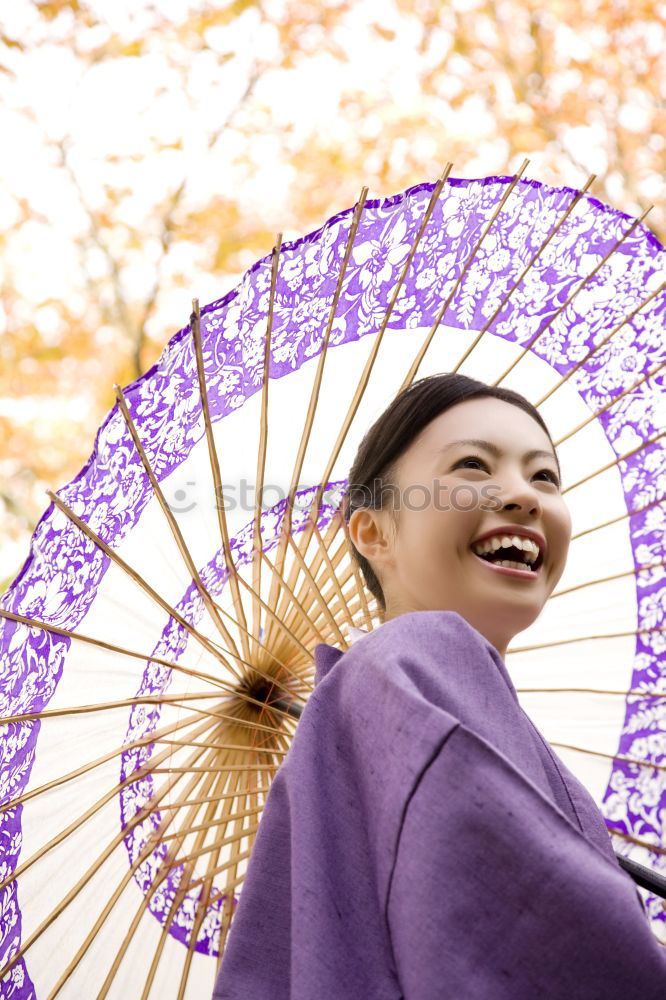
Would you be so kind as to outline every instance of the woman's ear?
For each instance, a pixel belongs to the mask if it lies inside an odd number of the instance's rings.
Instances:
[[[377,510],[370,508],[357,508],[351,515],[348,525],[349,535],[358,552],[371,562],[375,571],[385,563],[392,553],[394,532],[389,523],[390,518],[388,510]]]

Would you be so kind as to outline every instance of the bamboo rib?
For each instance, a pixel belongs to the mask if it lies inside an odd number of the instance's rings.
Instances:
[[[159,844],[162,835],[174,820],[165,818],[155,832],[148,838],[147,843],[128,868],[120,882],[110,897],[89,933],[72,960],[63,972],[48,1000],[53,1000],[73,973],[111,912],[120,896],[139,868]],[[188,783],[186,794],[190,793],[195,786],[200,782],[200,778],[196,777]],[[181,778],[177,778],[172,784],[173,787]],[[199,755],[192,758],[197,760]]]
[[[300,646],[305,653],[309,655],[309,651],[297,637],[295,633],[284,622],[280,620],[275,612],[266,601],[251,588],[253,596],[261,606],[276,624],[282,632],[286,632],[289,638],[293,640],[294,644]],[[275,566],[263,550],[260,554],[263,561],[265,561],[271,571],[278,579],[282,580],[278,573]],[[258,642],[257,644],[272,657],[277,659],[271,649],[268,645],[269,638],[268,635],[265,643]],[[297,607],[301,612],[306,623],[310,631],[312,631],[311,624],[301,604],[297,602]],[[245,582],[239,573],[239,580],[245,584]],[[283,581],[282,586],[287,587],[287,583]],[[224,614],[228,614],[223,609],[219,608]],[[283,665],[282,661],[278,661],[282,667]],[[259,660],[255,661],[261,666]],[[294,594],[290,589],[289,594]],[[316,637],[320,634],[315,632]]]
[[[666,848],[645,839],[636,837],[632,835],[608,825],[609,821],[607,817],[604,817],[609,831],[613,835],[636,844],[647,848],[654,853],[666,855]]]
[[[326,619],[331,631],[336,637],[336,641],[346,647],[346,642],[337,623],[337,618],[330,605],[330,601],[324,593],[322,588],[324,584],[328,584],[330,589],[333,585],[329,577],[324,577],[321,586],[319,580],[319,571],[324,563],[322,549],[316,550],[310,566],[307,561],[307,547],[304,552],[293,540],[289,543],[292,547],[298,564],[295,573],[293,566],[290,578],[296,582],[300,576],[300,568],[305,572],[301,581],[298,597],[299,603],[306,612],[308,622],[314,623],[315,629],[323,614]],[[284,619],[297,634],[301,634],[301,630],[296,621],[294,605],[283,608]],[[339,527],[331,521],[327,527],[324,545],[334,536]],[[313,617],[313,607],[316,600],[321,610]],[[292,593],[291,586],[286,584],[287,592]],[[344,614],[340,606],[340,617]],[[310,537],[314,534],[310,528]],[[309,581],[315,581],[314,585]]]
[[[630,763],[640,767],[649,767],[653,769],[666,771],[666,765],[661,765],[651,761],[647,761],[621,754],[610,754],[559,742],[549,741],[551,746],[573,750],[587,755],[600,757],[614,761],[618,760],[626,763]]]
[[[618,465],[621,461],[625,461],[633,455],[636,454],[665,436],[666,431],[663,431],[650,438],[645,439],[640,445],[620,456],[617,456],[614,460],[610,462],[565,488],[561,493],[564,494],[591,480],[602,473]]]
[[[338,510],[334,514],[326,528],[324,543],[329,546],[339,530],[342,515],[338,504]],[[300,584],[298,596],[309,617],[311,617],[311,610],[313,603],[313,595],[308,582],[304,580]],[[323,556],[320,549],[317,549],[312,557],[310,572],[316,578],[324,562]],[[299,546],[299,550],[305,560],[308,553],[309,541],[313,533],[310,525],[309,539],[305,544]],[[283,609],[286,618],[291,621],[294,616],[291,610]],[[297,569],[295,576],[292,568],[290,583],[294,580],[293,586],[295,590],[295,579],[299,574]]]
[[[438,312],[435,320],[427,336],[416,355],[398,391],[397,396],[408,387],[413,381],[429,346],[446,313],[453,298],[475,258],[483,242],[506,203],[530,161],[525,159],[488,220],[482,228],[481,234],[473,248],[462,270],[451,291]]]
[[[261,633],[261,609],[256,596],[261,594],[261,576],[263,544],[261,528],[261,512],[263,505],[263,495],[268,433],[268,392],[270,381],[270,351],[273,320],[275,291],[279,264],[279,257],[282,239],[282,234],[278,233],[272,258],[271,277],[266,334],[264,350],[263,378],[261,394],[261,404],[256,479],[257,484],[252,541],[252,572],[254,597],[252,610],[253,616],[253,635],[258,638]],[[259,656],[255,643],[251,645],[254,660]]]
[[[272,579],[268,603],[272,610],[277,610],[281,589],[280,577],[284,575],[284,560],[287,538],[291,536],[291,514],[305,453],[311,432],[320,388],[330,335],[352,247],[369,189],[364,185],[353,213],[349,232],[324,335],[323,346],[319,356],[304,428],[301,438],[283,516],[281,537],[278,543],[276,562],[279,572],[277,576]],[[270,645],[274,642],[272,623],[267,624],[267,639]],[[290,576],[290,588],[294,587],[294,579]]]
[[[46,491],[54,503],[103,551],[160,606],[169,616],[173,618],[209,652],[235,675],[241,685],[244,679],[232,666],[222,653],[229,650],[221,650],[218,644],[214,643],[195,628],[175,609],[170,605],[132,568],[113,550],[57,496],[51,490]],[[254,664],[244,660],[239,656],[232,653],[233,657],[249,667],[268,681],[273,681],[273,676],[264,673]]]
[[[206,877],[202,880],[202,886],[200,895],[196,905],[192,930],[185,957],[178,993],[178,1000],[184,997],[194,952],[198,938],[199,932],[209,905],[212,888],[212,870],[219,862],[219,851],[217,856],[212,853],[208,862]],[[243,781],[246,791],[244,798],[244,803],[247,807],[248,797],[248,781],[249,775],[245,775]],[[262,807],[256,807],[256,811],[262,811]]]
[[[104,649],[150,662],[154,662],[191,676],[208,681],[223,691],[251,703],[257,701],[249,696],[243,689],[232,686],[226,682],[210,674],[189,668],[170,660],[137,652],[91,637],[79,632],[70,631],[54,625],[8,611],[0,608],[0,616],[33,627],[37,627],[61,636],[82,641]],[[294,690],[289,686],[282,689],[291,695],[295,694]],[[274,675],[267,675],[265,679],[274,680]],[[275,658],[279,665],[286,668],[285,664]],[[300,680],[298,675],[292,674],[295,680]],[[255,668],[248,662],[246,666]],[[304,652],[309,652],[303,647]]]
[[[139,704],[158,704],[167,703],[177,707],[185,708],[194,713],[203,711],[191,706],[182,705],[182,701],[201,700],[220,697],[217,692],[205,693],[162,695],[147,695],[110,702],[70,707],[62,709],[45,709],[39,712],[27,713],[8,717],[0,718],[0,726],[18,722],[22,722],[46,718],[82,714],[95,711],[103,711],[129,707]],[[272,705],[270,710],[280,715],[287,721],[291,718],[289,714]],[[269,729],[249,720],[242,720],[243,724],[251,728]],[[216,717],[228,719],[234,722],[241,722],[237,716],[229,715],[222,715],[217,712]],[[264,703],[260,701],[255,702],[260,708]],[[214,712],[210,709],[206,711],[212,716]]]
[[[233,916],[233,889],[229,888],[230,883],[238,878],[237,866],[244,853],[249,857],[253,847],[258,825],[246,831],[242,823],[239,836],[238,821],[235,821],[232,837],[216,844],[216,850],[210,853],[207,869],[207,880],[204,884],[204,890],[209,896],[212,885],[213,873],[219,862],[221,847],[229,842],[231,855],[228,872],[234,872],[234,876],[228,875],[225,891],[225,902],[223,907],[218,948],[218,953],[221,957],[225,947],[227,931]],[[246,852],[241,852],[240,847],[241,841],[247,835],[250,846]]]
[[[572,541],[623,520],[645,512],[653,507],[666,501],[666,496],[662,496],[641,507],[634,508],[606,521],[580,531],[571,536]]]
[[[646,373],[636,382],[628,387],[601,408],[596,411],[591,413],[585,420],[554,442],[555,447],[559,447],[566,440],[574,436],[592,421],[597,419],[611,408],[628,393],[632,392],[648,379],[653,377],[666,366],[666,362],[662,362]]]
[[[88,636],[83,633],[70,631],[61,627],[32,618],[4,610],[0,607],[0,616],[24,625],[41,629],[67,638],[74,639],[90,644],[102,649],[145,661],[159,664],[192,677],[210,682],[221,690],[234,694],[238,693],[237,689],[214,675],[203,672],[154,655],[148,655],[138,652],[98,639]]]
[[[538,402],[534,404],[537,408],[541,407],[545,401],[567,381],[603,346],[624,326],[629,322],[653,299],[666,288],[666,280],[653,292],[651,293],[637,306],[601,340],[546,393]]]
[[[313,625],[302,603],[291,589],[283,576],[277,573],[277,568],[270,560],[264,551],[261,554],[271,570],[280,581],[281,587],[289,593],[291,600],[291,608],[298,612],[301,620],[306,625],[306,630],[302,637],[304,641],[310,632],[313,636],[323,642],[322,635]],[[273,620],[297,642],[305,652],[309,652],[298,638],[299,632],[293,627],[291,628],[277,617],[275,611],[266,604],[265,609]],[[322,596],[319,587],[313,579],[314,592],[321,602]],[[335,617],[327,615],[331,619],[331,623],[336,626]],[[293,538],[290,534],[291,546],[295,545]],[[325,612],[329,609],[323,604]]]
[[[124,744],[64,775],[58,777],[42,785],[25,792],[7,802],[0,804],[0,813],[9,811],[37,796],[76,779],[127,751],[157,743],[184,745],[182,746],[196,745],[189,742],[178,744],[178,742],[160,738],[162,732],[166,735],[194,724],[194,719],[178,721],[155,731],[146,737]],[[118,791],[124,786],[120,783],[114,790]]]
[[[649,626],[627,631],[610,633],[602,633],[576,637],[565,639],[560,639],[544,643],[510,649],[507,650],[507,655],[514,653],[520,653],[540,649],[549,648],[554,646],[607,638],[617,638],[641,635],[654,632],[660,632],[666,630],[666,626]]]
[[[200,324],[200,311],[198,298],[193,298],[192,303],[192,313],[190,318],[197,368],[197,372],[208,451],[215,492],[219,526],[225,564],[228,569],[228,577],[237,618],[241,629],[241,641],[245,660],[251,660],[250,647],[247,638],[247,622],[238,586],[237,571],[230,546],[220,469],[210,415],[203,359]]]
[[[377,334],[353,398],[323,475],[316,490],[308,515],[308,524],[299,540],[299,547],[304,557],[319,515],[324,486],[330,478],[330,474],[362,398],[391,314],[425,228],[453,164],[449,162],[434,188],[422,220],[399,275],[397,283]],[[289,578],[289,586],[294,589],[298,574],[294,565]],[[320,362],[323,369],[324,358],[328,348],[328,335],[321,351]],[[345,262],[351,252],[351,245],[356,231],[350,233],[350,240],[346,249]],[[280,618],[284,617],[287,610],[283,599],[278,613]],[[282,569],[283,550],[279,548],[277,563]],[[309,411],[307,421],[311,421],[313,414]],[[290,531],[290,519],[285,528]]]
[[[187,891],[181,893],[181,885],[188,882],[195,863],[189,859],[179,863],[179,868],[184,862],[184,867],[181,877],[180,883],[175,892],[160,934],[160,938],[154,954],[144,987],[141,1000],[148,1000],[156,971],[174,917]],[[201,846],[205,837],[198,834],[195,843]],[[236,778],[236,791],[240,783],[240,776]],[[217,778],[215,784],[218,790],[221,779]],[[187,834],[192,833],[192,826],[188,824]],[[238,754],[232,754],[231,759],[236,761]]]
[[[22,862],[11,875],[7,876],[0,884],[0,891],[17,879],[34,864],[46,854],[73,833],[79,829],[108,802],[130,785],[151,773],[151,769],[143,767],[134,772],[109,790],[71,823],[38,849],[31,857]],[[135,817],[126,828],[126,832],[132,829],[134,824],[143,821],[152,810],[144,814],[143,808],[138,814],[139,820]],[[156,756],[154,763],[159,763],[168,757],[171,751],[165,751]],[[213,723],[203,723],[196,732],[203,732],[212,727]]]
[[[630,226],[614,244],[590,273],[583,278],[578,286],[545,324],[524,347],[518,356],[497,380],[492,384],[496,386],[501,384],[541,337],[552,325],[578,294],[598,272],[647,215],[653,206],[651,204],[639,218],[633,220]],[[624,319],[620,325],[624,325],[628,319]],[[567,378],[571,375],[570,371]]]
[[[13,955],[0,971],[0,980],[4,977],[57,918],[111,855],[115,849],[123,840],[127,833],[127,828],[119,831],[94,862],[66,895]],[[164,821],[145,849],[147,857],[150,853],[159,843],[159,837],[172,820],[168,819]]]
[[[178,998],[183,997],[185,992],[193,955],[200,929],[207,911],[212,887],[212,877],[203,883],[199,899],[197,901],[193,922],[193,926],[185,957],[183,970],[179,987]],[[219,861],[219,853],[221,846],[216,854],[211,854],[207,868],[207,876]],[[248,776],[243,776],[244,798],[244,804],[247,805],[248,797]],[[234,835],[239,833],[235,824]],[[241,833],[246,829],[242,824]]]
[[[552,594],[550,599],[557,597],[591,586],[607,582],[629,576],[636,576],[642,572],[657,568],[666,564],[666,560],[662,560],[656,563],[638,566],[628,570],[592,580],[583,582],[561,590],[557,591]]]
[[[195,743],[191,741],[182,741],[159,738],[152,741],[176,746],[202,746],[217,747],[218,749],[237,750],[241,750],[246,751],[250,748],[245,744],[233,744],[217,742],[199,743]],[[264,749],[256,752],[282,754],[286,754],[287,751],[283,751]],[[254,748],[251,749],[255,752]]]
[[[559,230],[588,189],[596,178],[596,174],[590,174],[582,190],[576,192],[574,197],[557,223],[548,233],[536,252],[479,332],[476,338],[463,354],[452,371],[456,374],[462,365],[472,352],[516,290],[521,284],[527,274],[539,259],[546,247]]]
[[[62,512],[100,549],[127,575],[145,591],[169,616],[173,618],[209,652],[232,672],[240,683],[243,678],[220,653],[218,646],[202,634],[152,588],[138,572],[131,567],[79,517],[74,512],[63,500],[50,490],[46,490],[47,494]]]
[[[98,1000],[103,1000],[111,986],[124,956],[143,916],[148,908],[151,899],[163,881],[167,878],[175,864],[181,864],[186,859],[178,859],[172,864],[167,850],[167,855],[157,872],[148,890],[139,904],[133,919],[98,995]],[[192,816],[190,811],[184,822],[183,841],[187,832],[187,828],[191,822]],[[215,780],[209,775],[204,785],[208,793]]]
[[[172,511],[167,503],[162,490],[140,439],[137,429],[129,411],[122,389],[118,384],[114,384],[118,404],[152,487],[169,526],[179,551],[191,576],[214,623],[223,639],[231,648],[232,655],[238,656],[239,652],[235,640],[220,618],[210,594],[203,582]]]
[[[342,591],[334,568],[331,560],[327,545],[325,545],[316,521],[313,521],[313,532],[323,554],[324,561],[338,598],[346,614],[349,624],[353,624],[353,620],[349,611],[349,607],[345,597]]]
[[[615,690],[607,689],[577,688],[560,687],[562,688],[527,688],[521,687],[515,689],[521,693],[577,693],[611,695],[616,695],[624,697],[631,696],[637,696],[641,698],[666,698],[666,692],[656,692],[640,689]]]

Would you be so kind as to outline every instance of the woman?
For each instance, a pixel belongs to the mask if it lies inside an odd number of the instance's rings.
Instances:
[[[447,374],[420,379],[398,396],[364,436],[350,473],[344,513],[354,554],[383,614],[384,623],[344,652],[324,643],[315,648],[315,684],[290,749],[271,786],[218,975],[215,1000],[529,1000],[533,998],[651,1000],[666,995],[666,950],[652,934],[637,888],[616,861],[604,820],[588,792],[552,751],[521,708],[503,659],[510,640],[535,621],[564,571],[571,534],[570,516],[560,490],[560,468],[552,441],[540,414],[521,395],[459,375]]]

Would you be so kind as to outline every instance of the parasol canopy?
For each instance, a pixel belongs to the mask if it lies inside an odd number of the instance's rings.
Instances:
[[[211,993],[266,797],[313,686],[312,648],[323,641],[345,649],[355,634],[381,625],[381,616],[353,561],[340,509],[347,473],[363,433],[399,390],[425,374],[454,370],[517,390],[538,406],[557,447],[574,528],[567,569],[539,619],[509,646],[506,662],[525,710],[600,806],[618,853],[655,871],[664,870],[664,696],[666,692],[666,538],[665,251],[646,224],[588,195],[593,176],[581,191],[524,178],[525,161],[515,176],[452,178],[449,163],[440,178],[387,198],[360,200],[299,240],[281,243],[248,270],[236,288],[194,312],[146,374],[122,389],[96,435],[90,458],[74,480],[57,490],[36,528],[24,566],[0,601],[0,643],[3,857],[0,872],[0,997],[198,997]],[[666,942],[666,917],[660,896],[645,889],[644,898],[654,934]]]

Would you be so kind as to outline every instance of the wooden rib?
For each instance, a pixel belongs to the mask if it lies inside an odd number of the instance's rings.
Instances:
[[[254,597],[270,617],[275,620],[277,626],[291,638],[296,646],[300,646],[303,651],[310,656],[310,652],[297,637],[295,632],[279,619],[275,611],[254,590],[250,588]],[[277,577],[277,569],[263,550],[259,555]],[[258,646],[275,659],[277,659],[269,646],[268,647],[268,638],[263,642],[256,640]],[[311,632],[310,622],[303,608],[294,595],[294,600],[305,621]],[[224,614],[228,613],[217,604],[219,610]],[[255,661],[258,665],[255,669],[260,669],[259,662],[259,656]],[[246,583],[239,573],[239,579],[242,583]],[[287,587],[286,583],[282,580],[283,586]],[[286,665],[278,661],[282,667]],[[288,593],[293,594],[290,588]]]
[[[324,543],[317,523],[315,520],[312,524],[314,534],[319,545],[331,580],[341,605],[346,613],[347,621],[353,625],[353,620],[349,610],[349,606],[343,593],[336,573],[332,564],[330,554],[327,547]]]
[[[649,767],[653,769],[666,771],[666,766],[621,754],[610,754],[603,752],[549,740],[550,746],[573,750],[586,755],[601,757],[606,759],[634,764],[640,767]]]
[[[152,767],[149,772],[153,774],[164,773],[178,773],[213,772],[217,773],[223,771],[235,770],[248,771],[255,771],[259,770],[276,771],[282,766],[282,762],[270,764],[265,763],[253,764],[223,765],[219,764],[203,767],[180,768],[176,767]]]
[[[202,634],[150,586],[140,574],[128,564],[81,519],[74,512],[63,500],[50,490],[46,490],[47,494],[60,510],[100,549],[128,576],[144,590],[169,616],[173,618],[209,652],[235,675],[238,681],[242,682],[243,678],[221,654],[218,646]]]
[[[232,655],[238,655],[239,651],[234,638],[221,620],[210,594],[206,588],[192,557],[186,542],[172,511],[168,504],[142,444],[136,427],[129,410],[121,387],[117,383],[113,387],[116,393],[118,404],[152,487],[155,495],[166,518],[179,551],[203,601],[205,606],[222,637],[231,649]]]
[[[144,914],[147,910],[150,900],[161,884],[168,876],[176,863],[181,864],[182,860],[172,862],[169,857],[169,851],[167,856],[158,870],[149,888],[138,907],[136,912],[99,993],[97,1000],[103,1000],[112,984],[121,962]],[[185,820],[182,831],[182,841],[187,836],[187,827],[191,821],[193,814],[190,810]],[[212,787],[213,780],[209,779],[207,791]]]
[[[658,294],[666,288],[666,282],[663,282],[655,291],[651,293],[637,306],[618,324],[575,365],[537,402],[534,405],[538,408],[556,391],[563,385],[605,344],[624,326],[634,318],[636,314],[640,311]]]
[[[662,560],[652,564],[643,565],[621,572],[604,577],[583,582],[553,593],[550,599],[564,595],[580,589],[629,576],[636,576],[641,572],[647,571],[665,565],[666,560]]]
[[[666,692],[657,692],[640,689],[615,690],[607,689],[575,688],[529,688],[521,687],[515,689],[522,693],[579,693],[609,695],[616,695],[624,697],[630,696],[662,698],[666,698]]]
[[[155,743],[172,744],[185,746],[198,745],[187,741],[180,744],[176,741],[172,741],[161,737],[166,736],[182,728],[188,727],[194,724],[195,719],[187,719],[165,726],[142,738],[120,746],[66,774],[53,779],[46,783],[21,794],[7,802],[0,804],[0,814],[15,808],[20,804],[25,802],[56,787],[60,786],[85,774],[127,751]],[[118,785],[115,790],[120,790],[122,786]]]
[[[454,164],[449,162],[432,191],[429,202],[405,261],[399,273],[398,279],[375,339],[358,386],[330,458],[314,496],[307,519],[307,525],[299,539],[300,551],[305,555],[319,515],[323,491],[361,400],[392,312],[423,233],[433,211],[444,184]],[[319,382],[316,382],[316,395],[313,391],[306,423],[310,426],[313,418],[319,390]],[[332,313],[320,357],[321,371],[328,348],[328,336],[334,317]],[[351,230],[345,253],[345,265],[351,252],[355,231]],[[288,502],[284,513],[290,512],[283,522],[288,532],[291,527],[291,506]],[[297,567],[293,566],[289,580],[292,590],[295,586],[298,574]],[[294,471],[294,482],[298,482],[303,456],[299,451],[299,463]],[[278,616],[283,617],[286,612],[285,602],[283,598]],[[282,568],[283,549],[279,548],[277,562]],[[341,288],[343,270],[338,281]],[[337,304],[337,298],[334,302],[334,308]]]
[[[657,365],[650,371],[649,371],[636,382],[628,387],[601,408],[591,414],[583,421],[556,441],[553,442],[555,447],[559,447],[563,442],[576,434],[591,422],[616,405],[624,396],[633,391],[649,378],[653,377],[662,369],[666,367],[666,361]]]
[[[654,853],[666,855],[666,848],[622,831],[613,827],[608,826],[609,820],[604,816],[608,830],[613,836],[617,836],[623,839],[647,848]]]
[[[192,706],[182,705],[184,701],[219,698],[219,692],[207,693],[151,695],[144,695],[111,702],[69,707],[61,709],[45,709],[38,712],[28,713],[0,718],[0,726],[18,722],[22,722],[51,717],[58,717],[129,707],[139,704],[159,704],[166,703],[185,708],[192,712],[202,712]],[[241,722],[245,725],[252,728],[267,728],[249,720],[242,720],[232,715],[218,715],[219,718],[225,718],[235,722]],[[287,719],[291,718],[289,714],[271,706],[271,710]],[[261,701],[249,698],[243,700],[261,707],[265,704]],[[212,716],[212,710],[207,710]]]
[[[193,925],[184,961],[179,988],[177,1000],[182,1000],[185,994],[193,957],[201,926],[208,910],[212,888],[212,870],[219,862],[219,851],[217,857],[213,852],[208,860],[207,872],[203,882],[201,892],[197,902],[193,921]],[[243,777],[243,784],[245,788],[245,806],[247,806],[248,796],[248,776]],[[263,807],[257,807],[257,810],[263,811]],[[192,886],[188,887],[191,891]]]
[[[137,857],[129,866],[121,881],[114,891],[101,912],[91,930],[73,958],[62,974],[49,998],[51,1000],[56,996],[82,959],[122,893],[131,880],[137,870],[156,848],[159,844],[161,836],[173,821],[173,817],[164,820],[157,829],[148,839],[146,844]],[[187,795],[201,780],[197,777],[188,784]],[[124,837],[127,830],[121,832]],[[174,785],[181,779],[176,779]]]
[[[323,345],[319,355],[308,408],[283,515],[280,538],[277,546],[276,565],[278,569],[278,576],[272,579],[268,604],[276,612],[282,591],[280,579],[284,574],[284,562],[287,538],[291,535],[292,522],[291,517],[292,509],[307,446],[312,429],[327,352],[328,344],[351,251],[369,189],[364,185],[354,210],[351,221],[344,254],[337,280],[326,327],[324,332]],[[271,645],[274,641],[272,623],[267,624],[267,639]],[[294,589],[295,581],[293,575],[290,579],[290,588]]]
[[[250,856],[254,846],[254,837],[247,839],[250,846],[246,852],[240,852],[240,836],[231,843],[230,857],[226,863],[227,867],[227,875],[225,887],[225,898],[222,910],[220,933],[218,948],[218,962],[216,968],[218,968],[224,951],[227,936],[233,916],[233,906],[228,900],[233,897],[233,890],[238,881],[238,865],[241,861]],[[209,867],[208,876],[212,881],[213,875],[220,866],[216,863],[219,859],[219,850],[213,867]],[[274,738],[278,743],[285,741],[277,733]],[[270,776],[264,773],[264,780]]]
[[[263,812],[264,806],[259,806],[253,809],[232,813],[217,819],[211,819],[201,824],[195,825],[188,828],[187,833],[190,834],[211,830],[227,822],[231,819],[235,819],[247,817],[251,815],[256,815]],[[258,829],[259,823],[253,826],[245,827],[243,835],[254,832]],[[172,833],[166,835],[161,838],[162,843],[176,838],[178,834]],[[247,776],[251,772],[236,772],[239,779]],[[209,800],[215,804],[219,801],[215,798]]]
[[[321,613],[316,613],[313,608],[315,597],[329,620],[332,615],[337,625],[334,630],[337,634],[336,641],[346,649],[348,645],[347,639],[341,634],[337,621],[339,617],[349,617],[351,613],[351,606],[347,598],[342,605],[337,594],[337,588],[341,583],[338,573],[326,571],[323,547],[319,547],[309,568],[301,553],[300,558],[306,568],[307,580],[301,581],[301,601],[308,614],[308,619],[316,627],[321,617]],[[333,515],[333,519],[328,526],[324,545],[328,545],[328,540],[334,538],[343,519],[340,510]],[[334,569],[344,552],[344,543],[334,558],[328,557],[328,562],[332,564]],[[296,631],[293,610],[289,608],[286,612],[287,620]],[[311,578],[316,581],[313,588],[308,582]],[[321,587],[318,578],[323,567]],[[325,584],[329,585],[327,593],[322,589]],[[334,614],[334,605],[337,600],[338,606]],[[337,583],[337,587],[333,582],[332,576]],[[317,577],[312,576],[315,572]]]
[[[475,258],[481,245],[514,189],[517,183],[530,161],[525,159],[485,225],[464,266],[452,289],[440,309],[430,330],[413,361],[396,395],[400,394],[413,382],[427,350],[448,309],[449,305]]]
[[[26,940],[22,942],[20,947],[11,957],[5,966],[0,969],[0,980],[4,977],[57,918],[111,855],[115,849],[123,840],[127,833],[127,828],[119,831],[85,873],[44,920],[39,925]],[[158,845],[159,841],[158,837],[173,819],[169,818],[159,827],[159,834],[155,834],[149,841],[150,848],[147,852],[146,857]]]
[[[545,643],[515,648],[507,650],[507,655],[511,653],[519,653],[561,645],[600,639],[615,638],[640,635],[648,633],[665,631],[666,626],[650,626],[627,631],[610,633],[603,633],[564,639],[560,639]]]
[[[660,497],[641,507],[634,508],[604,522],[582,530],[573,535],[571,539],[572,541],[623,520],[644,512],[659,504],[663,503],[666,499],[666,495]]]
[[[223,654],[231,651],[225,650],[202,634],[170,605],[132,568],[113,550],[58,497],[51,490],[46,491],[55,504],[103,551],[126,573],[168,614],[178,622],[209,652],[213,655],[234,674],[240,683],[247,679],[237,672]],[[268,681],[272,680],[272,675],[264,674],[255,664],[242,659],[239,655],[231,653],[232,656]]]
[[[162,927],[159,940],[146,978],[141,1000],[146,1000],[149,996],[157,969],[173,920],[178,909],[186,895],[188,889],[182,890],[182,886],[188,882],[195,863],[192,859],[180,859],[177,867],[184,865],[179,884],[174,893],[172,901]],[[205,838],[205,832],[202,836],[200,831],[195,839],[195,845],[201,846]],[[207,816],[214,812],[214,807],[208,807],[206,811]],[[192,832],[192,826],[188,822],[186,836]],[[215,783],[215,788],[219,791],[220,781],[219,777]],[[237,777],[235,788],[237,790],[240,783],[239,777]],[[231,757],[235,759],[236,754]]]
[[[41,629],[67,638],[74,639],[90,644],[102,649],[145,661],[157,663],[176,671],[198,679],[209,681],[221,690],[236,694],[238,690],[214,675],[191,668],[186,667],[173,661],[156,656],[141,653],[98,639],[88,636],[83,633],[70,631],[46,622],[18,614],[0,608],[0,616],[24,625]]]
[[[56,634],[90,643],[99,647],[148,661],[152,661],[199,679],[208,680],[222,692],[230,694],[240,700],[254,705],[261,706],[262,702],[251,697],[245,690],[237,688],[206,673],[181,666],[173,661],[154,656],[148,656],[119,647],[101,640],[94,639],[78,632],[74,632],[34,619],[0,609],[0,616],[33,627],[38,627]],[[293,687],[280,684],[277,679],[278,674],[268,674],[263,677],[279,687],[293,699],[302,702],[302,698]],[[300,675],[290,672],[291,676],[296,680],[301,680]],[[283,666],[282,661],[277,661]]]
[[[148,908],[149,901],[164,880],[175,867],[179,867],[189,858],[200,855],[195,852],[185,858],[169,858],[169,851],[167,856],[140,905],[138,909],[106,979],[98,996],[98,1000],[106,996],[116,974],[126,950],[128,942],[135,933],[141,918]],[[189,813],[184,825],[183,838],[187,835],[187,829],[192,821]]]
[[[0,891],[17,879],[34,864],[50,851],[82,826],[106,804],[127,787],[150,773],[150,768],[143,767],[138,769],[115,786],[111,787],[107,792],[67,826],[43,845],[29,858],[24,861],[9,875],[0,884]],[[125,829],[130,831],[136,823],[141,822],[157,808],[161,808],[159,803],[144,814],[146,806],[138,814],[141,818],[135,822],[134,817]],[[200,724],[198,731],[202,733],[216,725],[214,721]],[[164,751],[155,757],[153,763],[159,763],[170,755],[171,751]]]
[[[153,742],[181,746],[202,746],[217,747],[218,749],[237,750],[248,750],[247,744],[238,744],[222,743],[217,741],[213,742],[196,743],[189,740],[185,741],[181,741],[162,738],[158,738]],[[274,754],[285,754],[289,751],[282,751],[266,749],[262,750],[257,750],[252,746],[253,752],[260,752]]]
[[[666,434],[665,430],[649,438],[644,440],[636,447],[622,455],[618,456],[612,461],[603,466],[567,487],[561,491],[562,494],[566,493],[589,481],[607,470],[616,466],[622,461],[643,450],[648,446],[661,439]]]
[[[252,572],[253,588],[255,596],[253,600],[253,634],[257,639],[261,633],[261,607],[256,596],[261,594],[261,575],[263,544],[261,528],[261,513],[263,505],[263,495],[268,433],[268,392],[270,381],[270,353],[274,308],[274,302],[282,237],[282,233],[278,233],[272,257],[271,277],[264,354],[263,377],[261,396],[260,428],[257,462],[256,481],[257,485],[252,540]],[[253,658],[258,655],[256,645],[252,644]]]
[[[514,361],[492,385],[496,386],[500,385],[531,349],[535,342],[540,339],[578,294],[598,272],[647,215],[653,206],[651,204],[639,218],[633,220],[630,226],[614,244],[590,273],[583,278],[578,286],[545,324],[523,348]],[[620,327],[626,323],[627,319],[621,322]],[[571,373],[567,373],[568,378]]]
[[[204,367],[200,325],[200,309],[198,299],[193,297],[190,321],[195,351],[198,378],[209,458],[214,485],[221,541],[236,615],[241,627],[241,642],[245,659],[250,660],[250,648],[247,638],[247,622],[237,580],[238,571],[233,560],[226,519],[226,512],[219,464],[210,415]]]
[[[596,174],[590,174],[582,190],[576,192],[574,197],[557,223],[548,233],[536,252],[479,332],[477,336],[460,358],[452,372],[457,373],[464,362],[470,355],[515,291],[522,283],[525,277],[539,259],[544,250],[569,216],[574,208],[596,178]]]

